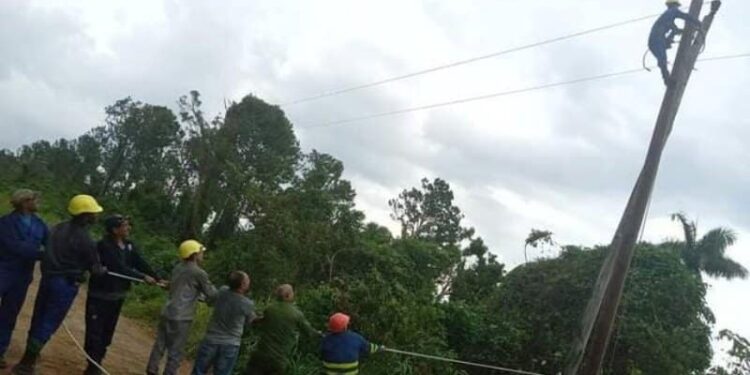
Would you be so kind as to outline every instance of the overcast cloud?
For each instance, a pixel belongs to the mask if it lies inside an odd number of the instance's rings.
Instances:
[[[34,140],[77,136],[103,121],[103,107],[127,96],[146,102],[174,107],[178,97],[195,88],[201,92],[208,112],[218,114],[225,102],[253,93],[275,104],[295,99],[661,11],[661,1],[641,0],[614,2],[594,0],[352,1],[343,0],[295,1],[42,1],[4,0],[0,6],[0,148],[15,149]],[[389,226],[387,201],[403,188],[416,185],[423,176],[448,179],[468,220],[504,262],[514,266],[523,260],[522,242],[531,227],[551,229],[560,243],[595,245],[609,242],[641,165],[664,89],[656,71],[421,112],[327,127],[310,127],[322,123],[391,110],[640,67],[650,21],[645,22],[391,84],[285,108],[306,151],[314,148],[341,158],[358,193],[358,204],[370,219]],[[699,231],[725,225],[739,231],[740,241],[729,254],[750,268],[749,159],[750,118],[747,106],[750,59],[698,64],[664,158],[649,214],[644,239],[656,241],[680,235],[679,227],[668,219],[670,213],[681,210],[699,220]],[[750,2],[728,0],[715,22],[704,57],[748,52]],[[718,318],[717,328],[730,328],[750,337],[748,281],[711,281],[710,303]]]

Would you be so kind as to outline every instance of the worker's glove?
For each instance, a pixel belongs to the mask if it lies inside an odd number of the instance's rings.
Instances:
[[[375,345],[375,349],[374,352],[376,353],[384,351],[387,348],[383,345]]]

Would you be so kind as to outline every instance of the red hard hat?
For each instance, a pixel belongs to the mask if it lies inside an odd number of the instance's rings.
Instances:
[[[348,327],[351,318],[347,315],[342,313],[334,313],[329,319],[328,328],[330,332],[334,333],[338,333],[346,331]]]

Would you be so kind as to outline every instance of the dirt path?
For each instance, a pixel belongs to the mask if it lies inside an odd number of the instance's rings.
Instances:
[[[147,327],[136,321],[121,316],[113,342],[109,349],[103,365],[112,375],[140,375],[145,374],[145,367],[154,339],[154,329]],[[87,362],[82,353],[78,350],[62,327],[61,327],[45,347],[40,358],[38,374],[45,375],[82,374]],[[11,365],[16,363],[21,357],[31,319],[40,274],[37,272],[20,315],[6,359]],[[78,341],[83,345],[85,326],[85,309],[86,289],[82,287],[66,319],[67,324]],[[184,362],[180,370],[180,375],[189,375],[191,367],[189,363]],[[6,371],[2,374],[10,374]]]

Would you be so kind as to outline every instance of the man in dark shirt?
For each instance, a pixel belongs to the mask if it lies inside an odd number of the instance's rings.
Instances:
[[[9,345],[19,312],[26,298],[28,287],[33,278],[34,265],[41,257],[43,253],[41,249],[45,246],[48,239],[49,233],[47,226],[36,214],[39,200],[39,193],[28,189],[20,189],[13,193],[11,200],[14,211],[0,218],[0,369],[7,366],[3,357]]]
[[[88,354],[97,364],[101,364],[106,354],[107,348],[111,343],[126,294],[131,286],[131,281],[126,279],[107,274],[100,276],[92,276],[89,283],[86,305],[86,326],[85,349]],[[111,272],[137,279],[153,285],[159,282],[159,277],[143,258],[133,242],[129,240],[131,226],[129,218],[119,215],[113,215],[104,220],[106,234],[97,244],[98,254],[103,265]],[[90,362],[84,374],[89,375],[99,375],[101,372],[95,364]]]
[[[78,292],[79,286],[84,279],[85,272],[90,270],[95,275],[106,274],[106,268],[102,266],[96,251],[96,244],[89,235],[90,226],[96,222],[97,215],[104,210],[93,197],[86,195],[79,195],[72,198],[67,209],[72,219],[55,226],[51,232],[48,248],[45,252],[41,262],[42,278],[38,290],[24,354],[21,360],[13,369],[15,375],[33,375],[38,357],[44,346],[62,323]]]

